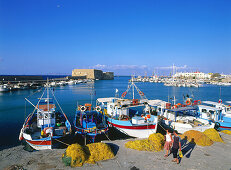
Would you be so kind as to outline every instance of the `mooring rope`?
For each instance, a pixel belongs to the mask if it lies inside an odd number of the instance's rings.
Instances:
[[[53,139],[56,140],[57,140],[57,141],[66,145],[69,146],[71,144],[68,144],[57,139]]]
[[[103,132],[109,141],[111,141],[107,134],[104,132]]]

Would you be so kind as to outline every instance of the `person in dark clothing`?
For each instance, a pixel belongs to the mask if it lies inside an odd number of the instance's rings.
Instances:
[[[179,163],[179,159],[177,158],[178,150],[182,151],[181,150],[181,147],[180,138],[177,134],[175,130],[173,133],[174,135],[172,149],[173,156],[174,160],[173,158],[172,162],[177,162],[178,165]]]

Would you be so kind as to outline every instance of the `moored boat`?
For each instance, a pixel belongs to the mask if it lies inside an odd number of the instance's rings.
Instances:
[[[4,92],[9,91],[9,89],[6,84],[2,84],[4,85],[0,85],[0,92]]]
[[[150,134],[155,133],[157,129],[158,119],[157,115],[154,115],[154,113],[148,103],[148,99],[145,97],[143,92],[139,90],[137,86],[135,85],[133,81],[132,80],[130,85],[128,85],[128,89],[122,94],[121,98],[101,98],[97,99],[97,104],[102,107],[103,110],[107,116],[107,118],[108,124],[125,134],[132,137],[143,138],[147,138]],[[126,94],[127,94],[130,89],[133,89],[133,99],[125,99]],[[141,98],[142,99],[134,99],[134,89],[136,89]]]
[[[71,132],[71,125],[66,116],[55,97],[53,92],[48,85],[47,85],[42,95],[39,99],[38,104],[34,105],[27,99],[26,99],[29,103],[33,105],[35,109],[32,113],[30,113],[26,119],[20,132],[19,139],[20,140],[25,140],[33,149],[38,150],[50,149],[57,148],[62,142]],[[56,104],[58,105],[59,109],[57,112],[56,108]],[[43,97],[45,93],[47,93],[47,97]],[[53,94],[51,95],[53,96],[49,96],[49,93]]]
[[[106,134],[108,131],[108,126],[106,121],[105,116],[101,110],[102,109],[98,106],[95,108],[93,108],[91,104],[87,104],[87,103],[84,105],[79,105],[75,116],[74,124],[76,132],[74,133],[82,135],[86,140],[88,137],[90,142],[95,142],[95,139],[97,135]]]
[[[217,126],[215,127],[219,130],[231,130],[231,110],[229,105],[227,105],[223,104],[221,99],[217,102],[207,101],[203,101],[204,104],[207,104],[205,105],[200,105],[199,108],[205,107],[209,107],[210,109],[210,111],[208,111],[208,109],[201,110],[201,112],[206,112],[206,111],[210,113],[212,117],[212,115],[214,115],[215,121]],[[218,116],[215,116],[214,113],[218,112],[219,110],[219,112]],[[228,101],[227,103],[229,103]]]

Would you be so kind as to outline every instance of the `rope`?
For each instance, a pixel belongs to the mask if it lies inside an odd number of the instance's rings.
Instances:
[[[41,91],[42,87],[30,95],[25,98],[28,98],[33,95]]]
[[[111,141],[107,134],[104,132],[105,135],[109,141]]]
[[[157,124],[161,127],[163,128],[162,129],[166,131],[166,129],[162,126],[160,124],[160,123]]]
[[[71,144],[68,144],[57,139],[53,139],[56,140],[57,140],[57,141],[66,145],[69,146]]]
[[[37,103],[36,107],[35,108],[32,113],[29,114],[25,120],[24,124],[23,125],[24,127],[26,123],[27,124],[30,119],[29,117],[31,117],[34,113],[36,109],[39,109],[37,107],[45,92],[45,89],[41,97]],[[25,99],[27,99],[26,97]],[[27,119],[28,117],[28,121]],[[33,104],[32,103],[32,105],[33,105]],[[27,121],[26,122],[26,120],[27,120]]]
[[[44,140],[40,143],[38,145],[42,144],[44,141],[48,141],[46,139]]]
[[[59,104],[59,103],[56,98],[53,91],[51,91],[54,98],[59,107],[66,119],[69,123],[71,125],[65,114],[62,109],[60,105]]]

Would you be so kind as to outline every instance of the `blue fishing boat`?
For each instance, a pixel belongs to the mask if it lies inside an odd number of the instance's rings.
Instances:
[[[92,108],[92,105],[90,104],[87,104],[83,105],[79,105],[75,115],[74,125],[76,132],[74,133],[82,135],[85,139],[88,138],[89,138],[90,142],[95,142],[95,139],[97,135],[106,134],[108,131],[108,126],[106,122],[105,116],[101,110],[101,109],[98,105],[96,108]]]
[[[34,106],[34,111],[27,116],[29,117],[26,118],[19,135],[19,140],[25,140],[30,146],[36,150],[40,150],[57,148],[62,142],[71,132],[71,125],[66,116],[55,97],[54,94],[53,90],[50,89],[49,84],[47,84],[46,87],[38,101],[36,105],[35,105],[30,101],[26,98],[27,101]],[[56,110],[56,104],[58,105],[59,109],[60,110]],[[44,97],[43,97],[46,92],[48,96]],[[49,96],[50,92],[53,95]]]

